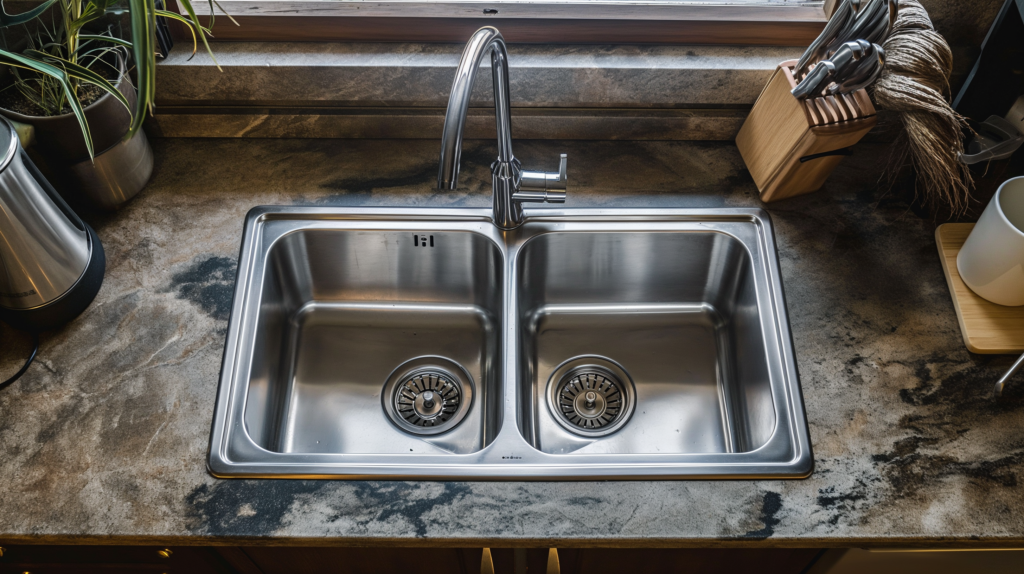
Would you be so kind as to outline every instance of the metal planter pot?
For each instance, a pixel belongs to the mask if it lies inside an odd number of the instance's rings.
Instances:
[[[134,197],[149,181],[153,168],[153,152],[142,129],[128,141],[121,141],[130,126],[131,113],[110,94],[106,94],[84,109],[92,135],[94,150],[99,150],[92,162],[89,158],[87,148],[76,118],[72,113],[56,116],[41,117],[25,115],[0,108],[0,114],[12,120],[30,125],[34,128],[36,149],[46,159],[53,173],[62,172],[68,174],[70,181],[64,186],[68,192],[80,195],[95,207],[106,210],[116,209]],[[133,108],[136,100],[136,91],[125,71],[123,60],[121,64],[122,74],[116,86]]]
[[[130,200],[142,190],[148,182],[153,171],[154,157],[152,149],[144,132],[140,130],[132,138],[125,142],[119,142],[96,156],[93,162],[87,159],[70,166],[70,173],[78,185],[79,191],[96,207],[106,210],[114,210]]]

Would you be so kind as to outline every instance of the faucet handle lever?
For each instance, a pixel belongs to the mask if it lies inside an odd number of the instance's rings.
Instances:
[[[566,189],[567,175],[567,154],[563,153],[560,156],[560,160],[558,178],[557,183],[561,186],[553,189],[559,189],[564,191]]]
[[[522,202],[533,202],[564,203],[566,195],[567,175],[567,154],[561,154],[558,173],[538,171],[522,171],[519,189],[513,195],[514,200]]]

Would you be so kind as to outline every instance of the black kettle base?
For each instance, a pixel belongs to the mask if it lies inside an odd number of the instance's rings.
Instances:
[[[84,272],[75,285],[58,298],[44,305],[30,309],[11,309],[0,306],[0,320],[15,328],[32,332],[39,332],[55,329],[69,322],[78,316],[91,304],[102,285],[105,271],[105,255],[101,242],[93,229],[86,224],[85,227],[89,237],[91,246],[91,256],[90,261]]]

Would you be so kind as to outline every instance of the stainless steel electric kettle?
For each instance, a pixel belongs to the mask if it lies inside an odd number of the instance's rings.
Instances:
[[[92,302],[102,283],[105,267],[104,251],[96,233],[73,212],[34,165],[22,149],[14,127],[8,120],[0,117],[0,238],[0,320],[20,329],[37,332],[55,328],[77,317]]]

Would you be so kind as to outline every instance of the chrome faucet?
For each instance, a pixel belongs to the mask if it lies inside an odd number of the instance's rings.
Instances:
[[[502,36],[496,28],[487,26],[476,31],[469,41],[462,55],[451,91],[444,124],[438,181],[438,190],[452,190],[456,188],[460,166],[463,132],[473,86],[483,56],[490,51],[493,81],[498,147],[498,157],[492,165],[493,207],[494,222],[500,229],[513,229],[522,224],[524,219],[522,203],[531,202],[565,203],[567,154],[561,154],[558,173],[524,171],[512,152],[510,99],[509,92],[508,57],[506,46]]]

